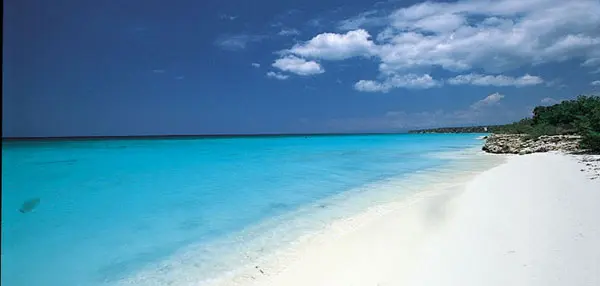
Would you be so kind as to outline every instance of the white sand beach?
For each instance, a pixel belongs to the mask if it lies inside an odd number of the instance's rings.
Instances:
[[[422,193],[400,204],[393,204],[377,215],[365,214],[333,226],[325,233],[297,247],[294,255],[277,260],[270,265],[258,265],[251,271],[225,284],[289,286],[380,285],[544,285],[600,285],[600,179],[591,180],[589,168],[575,156],[553,153],[521,156],[510,156],[504,164],[475,176],[467,182],[435,192]]]

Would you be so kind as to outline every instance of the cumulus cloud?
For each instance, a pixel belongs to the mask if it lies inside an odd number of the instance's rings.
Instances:
[[[370,80],[361,80],[357,82],[354,86],[356,90],[366,92],[388,92],[392,89],[397,88],[420,89],[425,89],[435,87],[441,85],[440,82],[432,78],[429,74],[425,74],[420,76],[415,74],[408,74],[404,75],[395,75],[388,78],[381,82],[374,81]]]
[[[310,61],[291,55],[289,55],[282,58],[276,60],[272,65],[274,67],[281,70],[304,76],[319,74],[324,73],[325,71],[320,64],[314,61]]]
[[[361,80],[356,83],[355,84],[355,89],[359,91],[370,92],[387,92],[392,88],[382,83],[370,80]]]
[[[499,93],[494,93],[489,95],[483,99],[476,102],[471,105],[471,108],[476,110],[487,107],[497,105],[505,96]]]
[[[280,80],[285,80],[289,78],[289,76],[287,75],[271,71],[271,72],[266,73],[267,77],[274,78]]]
[[[426,2],[395,11],[390,17],[392,23],[387,32],[389,40],[382,52],[381,57],[385,68],[396,69],[404,69],[435,65],[452,71],[480,68],[495,72],[508,70],[525,65],[564,60],[581,56],[590,58],[600,45],[597,29],[600,19],[600,5],[598,1],[585,0],[575,1],[547,0],[531,1],[509,0],[491,1],[462,1],[451,3],[438,3]]]
[[[259,68],[261,65],[258,63],[252,63],[251,65],[256,68]]]
[[[240,35],[222,35],[215,41],[215,45],[225,50],[233,51],[237,51],[245,49],[249,43],[262,41],[266,37],[259,35],[250,35],[242,34]]]
[[[592,81],[590,84],[593,86],[600,86],[600,80],[595,80],[597,81]]]
[[[499,74],[522,67],[569,60],[580,60],[582,66],[599,70],[600,60],[600,2],[596,0],[565,1],[561,0],[464,0],[453,2],[426,2],[395,10],[383,16],[380,11],[368,11],[339,23],[338,28],[349,32],[343,33],[326,33],[320,34],[305,42],[298,44],[286,51],[301,57],[322,60],[343,60],[354,57],[371,57],[378,61],[381,75],[392,77],[396,74],[419,73],[436,66],[454,73],[476,70],[491,74]],[[534,76],[516,79],[501,75],[481,76],[472,80],[455,80],[455,82],[496,86],[524,86],[542,83],[542,79]],[[370,23],[382,27],[379,33],[372,36],[362,28]],[[367,89],[386,89],[382,83],[362,83]]]
[[[370,34],[365,30],[359,29],[360,30],[351,31],[344,34],[328,33],[319,34],[307,42],[296,45],[289,50],[290,53],[305,57],[329,60],[341,60],[359,56],[369,56],[373,54],[376,47],[374,43],[371,40]]]
[[[509,76],[499,75],[494,76],[494,75],[468,74],[464,75],[459,75],[455,77],[448,79],[448,83],[454,85],[464,85],[466,84],[482,86],[514,86],[519,87],[542,84],[543,79],[539,77],[527,74],[521,77],[514,78]]]

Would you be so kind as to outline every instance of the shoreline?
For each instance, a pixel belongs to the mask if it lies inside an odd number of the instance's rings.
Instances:
[[[566,279],[579,279],[585,285],[598,285],[600,277],[593,277],[594,269],[600,268],[600,228],[594,226],[594,217],[600,217],[600,192],[590,192],[597,187],[600,191],[600,182],[588,181],[578,168],[581,163],[571,155],[555,153],[546,153],[524,156],[505,156],[506,161],[489,169],[469,174],[454,180],[431,185],[424,191],[415,193],[405,199],[378,206],[352,217],[334,222],[322,232],[309,239],[300,242],[283,252],[264,259],[260,265],[251,266],[234,276],[211,285],[397,285],[443,285],[445,281],[462,281],[459,285],[575,285]],[[568,237],[573,228],[588,236],[584,247],[576,247]],[[570,186],[586,192],[583,198],[570,198],[564,188]],[[542,277],[555,275],[552,271],[559,271],[566,284]],[[517,268],[505,257],[521,257]],[[566,217],[579,217],[578,222],[563,219],[552,212],[557,212]],[[537,247],[535,243],[555,245],[553,250],[543,247]],[[596,216],[577,215],[582,208]],[[563,229],[552,229],[557,222]],[[527,182],[527,176],[533,176],[533,182]],[[579,244],[583,237],[575,233]],[[537,202],[546,204],[538,210]],[[563,249],[564,253],[556,253],[557,249]],[[541,240],[534,243],[530,237]],[[577,260],[586,259],[586,264]],[[527,230],[537,227],[535,232]]]
[[[143,270],[118,282],[127,285],[137,284],[152,285],[163,285],[174,281],[173,285],[187,285],[193,281],[202,285],[249,285],[274,274],[283,271],[307,249],[336,237],[344,237],[346,233],[352,232],[393,211],[399,207],[405,207],[415,200],[421,200],[433,194],[432,190],[448,189],[468,180],[480,172],[501,163],[506,156],[489,154],[479,151],[479,146],[460,150],[423,154],[427,157],[432,156],[452,160],[438,167],[434,167],[356,188],[307,206],[282,217],[277,217],[248,228],[231,238],[236,241],[235,250],[227,249],[218,243],[210,246],[191,247],[181,251],[160,265]],[[198,268],[198,262],[194,258],[197,254],[209,251],[216,254],[225,250],[222,263],[229,261],[226,268],[231,270],[224,273],[219,269]],[[207,273],[220,274],[214,277],[207,276]]]
[[[411,190],[398,196],[382,198],[380,202],[371,202],[368,207],[351,215],[335,219],[317,231],[294,240],[291,244],[259,259],[252,264],[236,270],[234,274],[217,280],[206,285],[217,286],[254,285],[282,285],[268,281],[271,277],[285,273],[290,266],[305,259],[307,252],[318,256],[323,252],[337,247],[328,247],[358,230],[383,220],[387,217],[410,211],[415,205],[432,202],[436,204],[443,203],[435,198],[447,196],[448,192],[453,193],[460,191],[459,187],[482,172],[502,164],[506,161],[507,156],[490,154],[479,151],[479,148],[469,148],[458,151],[450,151],[428,154],[432,156],[465,156],[441,168],[433,168],[413,173],[402,179],[399,184],[391,184],[386,188],[406,188]],[[343,200],[347,204],[352,204],[353,197],[361,195],[350,191],[342,196],[350,197]],[[322,265],[321,258],[308,263],[312,265]],[[302,281],[303,285],[314,285],[315,281],[310,282]],[[331,281],[327,285],[339,285]],[[339,255],[330,255],[334,260]],[[302,272],[298,273],[299,277],[303,276]],[[318,271],[316,268],[308,271]],[[289,283],[292,281],[285,281],[281,283]],[[326,265],[323,269],[329,269]]]
[[[403,179],[400,184],[390,184],[389,188],[405,187],[411,190],[394,198],[386,197],[382,198],[380,202],[371,202],[368,207],[359,212],[333,220],[320,230],[293,242],[291,246],[279,250],[258,261],[257,265],[250,265],[230,279],[220,280],[210,286],[257,285],[296,285],[289,281],[273,282],[269,281],[269,277],[284,274],[293,265],[306,260],[307,255],[320,258],[305,263],[315,267],[308,270],[304,269],[300,272],[308,271],[313,273],[329,269],[330,264],[324,261],[322,254],[332,249],[336,251],[346,251],[350,249],[336,249],[335,243],[350,237],[356,232],[365,228],[369,228],[374,224],[380,224],[392,217],[404,217],[405,222],[410,223],[413,215],[410,211],[425,203],[429,211],[444,202],[438,198],[447,197],[461,191],[460,187],[481,172],[505,162],[506,156],[491,155],[478,152],[477,154],[470,153],[466,156],[482,156],[478,159],[485,160],[484,166],[477,165],[476,170],[468,169],[466,162],[455,162],[441,169],[434,168],[414,173]],[[401,244],[405,247],[417,243],[415,236]],[[324,285],[349,285],[350,280],[343,283],[336,281],[330,281]],[[327,255],[327,259],[337,260],[342,254],[337,252],[337,255]],[[317,281],[302,281],[301,285],[316,285]],[[291,276],[303,277],[304,273],[297,273]],[[446,155],[451,155],[455,152],[442,152]],[[350,197],[357,194],[344,194]],[[427,231],[422,228],[416,231]],[[459,169],[452,169],[453,165]],[[473,160],[474,157],[465,160]],[[409,214],[405,218],[404,214]]]

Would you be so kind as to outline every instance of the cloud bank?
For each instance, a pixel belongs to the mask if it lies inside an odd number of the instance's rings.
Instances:
[[[301,75],[322,73],[321,61],[341,61],[353,58],[363,58],[372,59],[378,63],[379,75],[373,75],[381,80],[361,79],[354,84],[358,91],[372,92],[388,92],[395,88],[433,88],[444,82],[453,85],[504,86],[526,87],[543,83],[543,79],[535,75],[510,75],[511,71],[521,68],[578,59],[583,67],[589,69],[590,74],[600,69],[600,1],[594,0],[565,1],[561,0],[464,0],[455,2],[426,2],[391,11],[370,10],[351,18],[340,21],[337,28],[344,32],[338,33],[332,32],[319,34],[282,52],[283,56],[276,63],[291,57],[311,63],[315,72]],[[454,75],[447,79],[431,79],[431,70],[444,70]]]

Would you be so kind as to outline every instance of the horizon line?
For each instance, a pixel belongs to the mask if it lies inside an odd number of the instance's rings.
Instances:
[[[160,135],[116,135],[104,136],[100,135],[96,136],[41,136],[19,137],[2,137],[2,141],[22,141],[67,140],[91,140],[114,139],[147,139],[190,138],[226,138],[249,137],[290,137],[313,136],[335,136],[368,135],[381,135],[408,134],[409,130],[405,131],[389,132],[347,132],[325,133],[268,133],[246,134],[242,133],[236,134],[182,134]]]
[[[409,134],[420,131],[429,131],[443,129],[451,129],[474,128],[501,126],[497,124],[491,124],[487,125],[482,125],[443,127],[437,127],[414,129],[408,129],[386,132],[335,132],[329,133],[325,132],[319,133],[264,133],[248,134],[244,133],[220,134],[180,134],[158,135],[113,135],[105,136],[101,135],[83,136],[30,136],[26,137],[22,136],[6,137],[2,137],[2,141],[42,141],[65,140],[91,140],[114,139],[146,139],[191,138],[226,138],[249,137],[290,137],[313,136],[340,136],[363,135],[382,135],[405,134]]]

